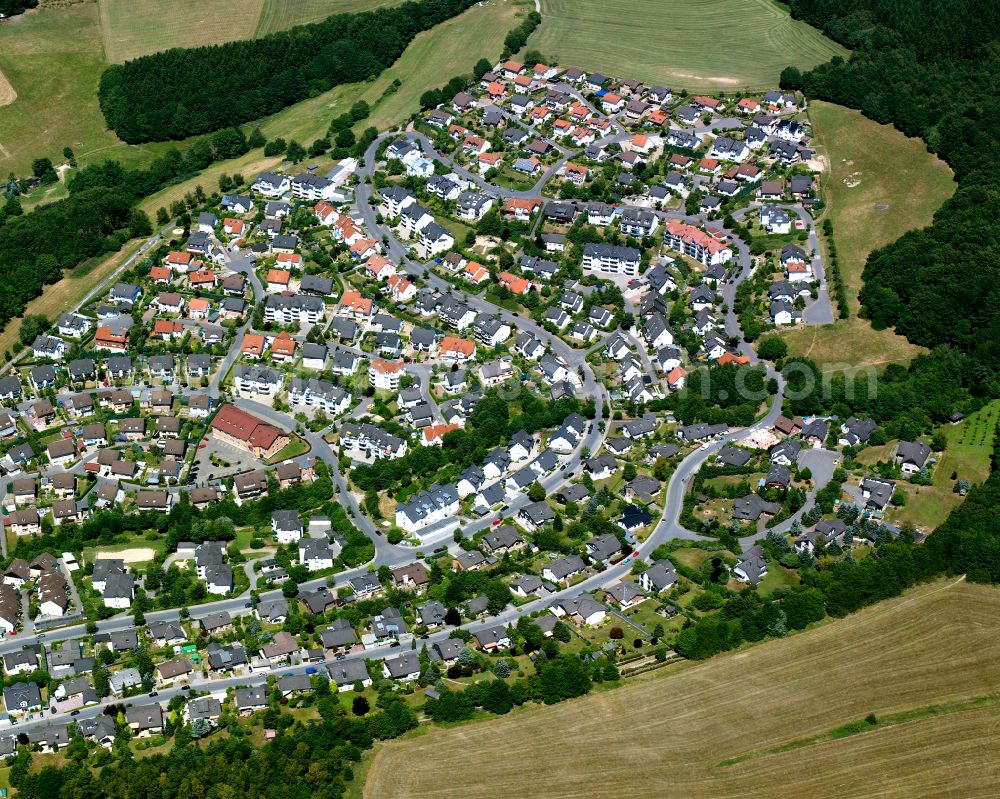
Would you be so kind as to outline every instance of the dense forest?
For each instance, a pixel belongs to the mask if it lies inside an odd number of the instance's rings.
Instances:
[[[29,9],[37,8],[38,4],[38,0],[0,0],[0,18],[13,16],[20,14]]]
[[[0,284],[0,327],[23,311],[27,301],[40,294],[44,285],[59,280],[64,269],[74,266],[86,259],[118,250],[126,240],[134,236],[148,235],[151,231],[149,221],[141,212],[134,210],[131,198],[118,190],[99,187],[82,191],[67,199],[44,207],[29,215],[20,215],[16,202],[12,204],[19,212],[6,217],[0,225],[0,262],[3,266],[3,280]]]
[[[364,81],[377,75],[396,60],[416,34],[457,15],[474,4],[475,0],[412,0],[399,6],[361,13],[334,15],[322,22],[298,27],[252,40],[188,49],[177,48],[109,67],[102,76],[99,91],[100,105],[110,128],[127,143],[180,139],[259,119],[340,84]]]
[[[876,327],[894,327],[914,343],[931,347],[948,343],[973,356],[982,378],[995,376],[1000,366],[1000,112],[997,101],[1000,72],[1000,5],[992,0],[791,0],[792,16],[809,22],[854,51],[849,60],[837,58],[804,74],[790,67],[781,74],[784,88],[802,88],[807,95],[859,109],[875,121],[892,124],[908,135],[920,137],[954,169],[960,185],[955,195],[938,210],[932,226],[905,234],[900,240],[871,254],[864,272],[863,310]]]

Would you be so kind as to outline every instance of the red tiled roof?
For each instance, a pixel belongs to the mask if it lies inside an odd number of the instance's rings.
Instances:
[[[271,447],[278,438],[284,434],[281,430],[230,404],[224,404],[216,415],[212,422],[212,428],[252,445],[266,450]]]

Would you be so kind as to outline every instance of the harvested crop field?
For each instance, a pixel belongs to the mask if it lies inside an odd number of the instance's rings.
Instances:
[[[99,0],[101,33],[108,63],[119,63],[142,56],[176,47],[191,47],[252,38],[260,16],[263,0],[142,0]]]
[[[369,768],[364,796],[373,799],[412,797],[521,797],[529,780],[539,780],[547,797],[613,797],[645,795],[691,799],[741,796],[751,789],[759,797],[986,797],[1000,794],[1000,739],[994,732],[1000,722],[997,620],[1000,591],[959,579],[923,586],[902,597],[804,633],[697,664],[654,672],[616,689],[548,708],[529,708],[497,720],[433,731],[382,746]],[[871,712],[878,718],[873,726],[862,721]]]
[[[261,36],[298,25],[318,22],[333,14],[348,13],[371,10],[382,6],[398,4],[399,0],[264,0],[257,24],[256,36]]]

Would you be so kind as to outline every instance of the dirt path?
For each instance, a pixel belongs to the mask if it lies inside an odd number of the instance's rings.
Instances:
[[[3,73],[0,71],[0,108],[9,105],[16,100],[17,94],[13,86]]]

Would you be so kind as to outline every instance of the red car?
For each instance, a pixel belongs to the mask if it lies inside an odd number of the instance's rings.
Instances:
[[[500,519],[496,519],[492,522],[492,526],[497,526],[501,524],[502,520]]]

